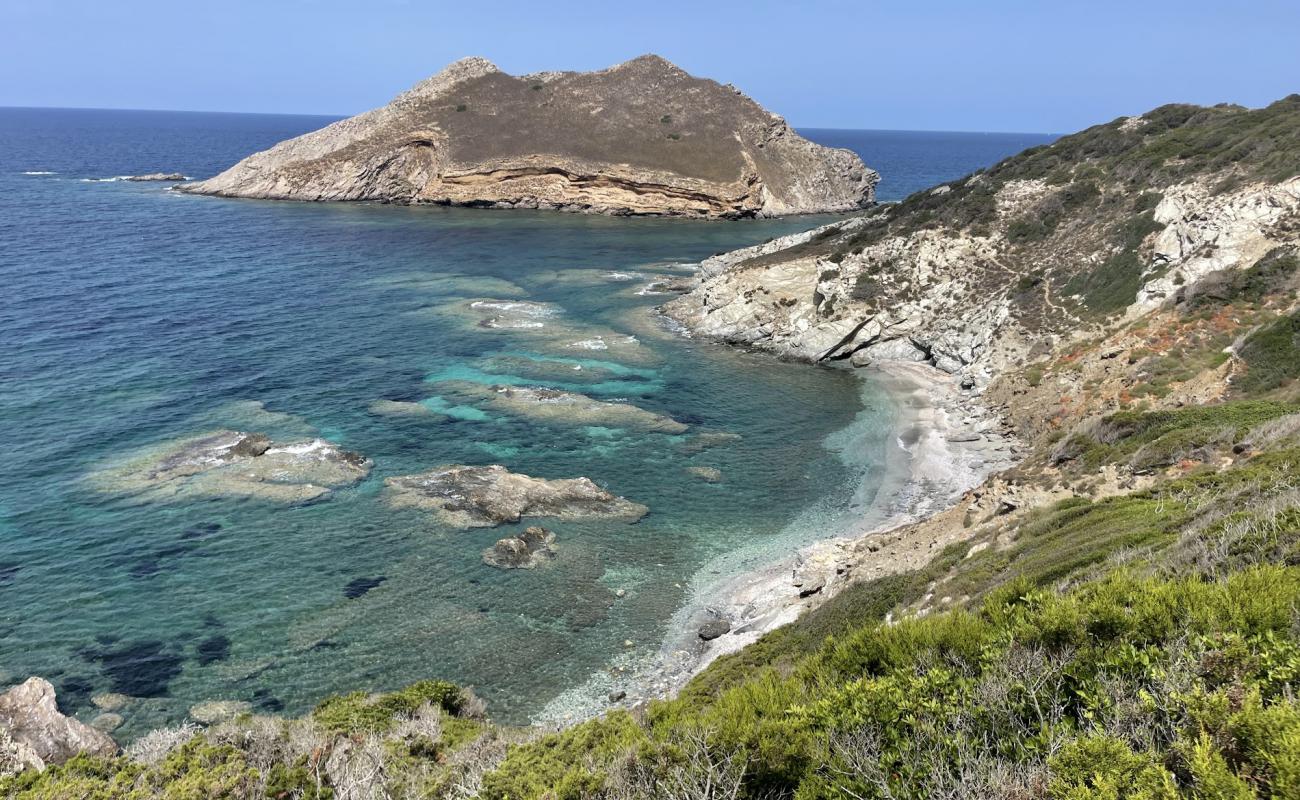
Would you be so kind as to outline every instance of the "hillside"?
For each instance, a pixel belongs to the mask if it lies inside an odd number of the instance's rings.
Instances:
[[[707,667],[678,697],[551,732],[493,727],[471,694],[431,681],[391,695],[333,697],[302,721],[243,716],[210,728],[167,731],[115,758],[81,756],[41,772],[28,770],[0,785],[12,797],[175,797],[800,798],[1101,798],[1300,798],[1300,204],[1300,95],[1263,108],[1169,106],[1084,131],[870,214],[704,262],[698,283],[666,309],[698,333],[812,362],[924,361],[952,374],[970,404],[998,410],[1023,443],[1021,460],[930,519],[854,543],[808,614]],[[920,567],[889,560],[880,542],[951,542]]]
[[[182,191],[226,196],[302,200],[354,200],[522,208],[545,208],[615,214],[654,214],[717,217],[750,217],[854,210],[871,204],[878,176],[849,151],[826,148],[803,139],[782,120],[730,86],[691,76],[660,57],[647,55],[596,73],[555,72],[511,77],[480,57],[460,60],[381,107],[255,153],[214,178],[183,185]]]

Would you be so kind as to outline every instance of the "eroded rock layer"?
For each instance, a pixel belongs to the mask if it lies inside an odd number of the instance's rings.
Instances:
[[[224,196],[317,201],[350,200],[555,209],[600,213],[738,217],[845,211],[870,205],[878,176],[853,153],[814,144],[734,88],[691,76],[658,56],[644,56],[608,69],[589,73],[562,72],[509,76],[481,57],[456,62],[379,108],[284,142],[249,157],[213,178],[180,187],[183,191]]]

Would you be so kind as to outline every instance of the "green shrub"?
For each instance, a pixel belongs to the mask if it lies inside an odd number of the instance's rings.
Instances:
[[[396,692],[374,695],[361,692],[332,696],[321,702],[313,712],[314,719],[327,730],[338,733],[381,732],[391,729],[399,716],[412,714],[426,703],[439,707],[451,714],[457,713],[461,707],[462,689],[450,682],[429,680],[419,682]]]
[[[601,789],[613,763],[626,752],[647,741],[644,731],[626,712],[618,711],[601,718],[583,723],[561,732],[544,736],[532,742],[511,747],[505,759],[496,769],[485,776],[480,796],[488,800],[523,800],[546,797],[550,800],[586,800]]]
[[[1052,780],[1049,790],[1050,796],[1064,800],[1116,800],[1131,798],[1135,800],[1176,800],[1179,796],[1174,776],[1164,769],[1157,754],[1133,751],[1126,742],[1105,735],[1090,735],[1067,743],[1050,761]]]

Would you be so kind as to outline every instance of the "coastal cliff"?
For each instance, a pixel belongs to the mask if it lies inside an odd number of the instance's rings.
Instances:
[[[1234,155],[1269,146],[1269,133],[1300,115],[1300,95],[1256,111],[1230,107],[1169,106],[1095,127],[871,213],[705,260],[693,289],[663,309],[694,333],[811,362],[847,360],[858,366],[881,360],[922,361],[983,384],[1013,368],[1040,361],[1077,339],[1106,333],[1158,309],[1213,273],[1248,268],[1273,248],[1295,242],[1294,219],[1300,204],[1300,162],[1284,147],[1252,159]]]
[[[217,176],[177,187],[186,192],[236,197],[320,201],[368,200],[395,203],[426,203],[503,208],[541,208],[609,214],[641,214],[710,217],[762,217],[855,210],[871,205],[878,176],[852,152],[819,146],[799,136],[787,123],[732,87],[690,75],[660,57],[648,55],[597,72],[553,72],[511,77],[481,57],[460,60],[379,108],[279,144],[247,158]]]

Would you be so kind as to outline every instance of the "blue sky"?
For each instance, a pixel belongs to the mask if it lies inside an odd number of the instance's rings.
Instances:
[[[766,2],[549,2],[406,0],[0,0],[0,105],[21,105],[349,114],[371,108],[458,57],[482,54],[509,72],[601,68],[646,52],[657,52],[695,74],[733,83],[798,126],[1066,132],[1169,102],[1264,104],[1300,89],[1300,4],[1297,0],[1072,2],[989,0]]]

